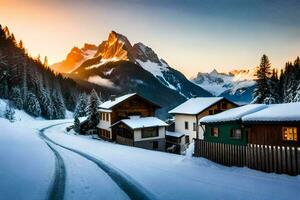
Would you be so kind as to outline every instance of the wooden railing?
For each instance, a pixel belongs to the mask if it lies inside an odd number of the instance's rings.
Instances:
[[[247,144],[249,145],[238,145],[207,142],[203,140],[195,140],[195,147],[194,156],[199,157],[203,157],[218,163],[228,166],[237,166],[241,167],[245,166],[254,169],[267,172],[273,172],[281,174],[282,173],[292,175],[296,175],[300,174],[300,147],[273,146],[265,145]]]

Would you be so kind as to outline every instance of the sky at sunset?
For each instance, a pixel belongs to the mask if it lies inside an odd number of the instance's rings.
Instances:
[[[188,77],[195,76],[198,71],[207,72],[215,68],[220,71],[226,71],[238,68],[250,68],[259,64],[259,60],[263,53],[267,54],[275,67],[282,67],[286,61],[295,59],[300,53],[300,0],[254,0],[250,1],[234,0],[112,0],[68,0],[64,1],[52,0],[47,1],[29,0],[0,0],[0,24],[8,26],[18,39],[22,39],[29,51],[34,55],[40,54],[43,56],[48,55],[50,64],[63,60],[73,46],[82,46],[86,43],[100,44],[101,41],[106,40],[109,32],[114,30],[128,37],[132,44],[139,41],[152,48],[159,56],[163,58],[173,67],[181,71]]]

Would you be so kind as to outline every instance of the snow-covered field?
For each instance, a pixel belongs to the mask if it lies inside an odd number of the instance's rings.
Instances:
[[[147,191],[155,199],[274,199],[297,199],[300,195],[300,176],[293,177],[286,175],[269,174],[244,168],[231,167],[225,167],[201,158],[192,158],[190,150],[187,156],[176,155],[120,145],[91,138],[87,136],[79,136],[65,132],[65,127],[70,124],[61,124],[45,130],[45,135],[57,143],[65,147],[77,150],[104,162],[113,169],[118,171],[126,178]],[[51,125],[66,122],[72,122],[72,119],[64,120],[48,121],[40,119],[33,119],[21,111],[16,111],[17,121],[12,123],[0,117],[0,199],[45,199],[49,192],[49,187],[52,183],[55,169],[55,158],[53,153],[43,140],[39,137],[38,130]],[[50,144],[62,157],[66,169],[65,199],[128,199],[128,197],[113,180],[112,178],[94,163],[79,155],[54,144]]]

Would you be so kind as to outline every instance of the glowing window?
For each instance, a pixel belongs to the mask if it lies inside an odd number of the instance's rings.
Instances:
[[[298,141],[297,134],[297,127],[283,127],[282,130],[282,139],[286,141]]]

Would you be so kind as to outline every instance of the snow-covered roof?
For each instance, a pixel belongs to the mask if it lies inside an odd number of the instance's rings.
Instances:
[[[260,122],[258,121],[265,122],[291,122],[295,121],[299,122],[300,120],[300,102],[296,102],[296,103],[273,104],[269,105],[266,109],[253,113],[243,117],[242,120],[245,122],[256,122],[254,121]]]
[[[113,111],[109,109],[107,109],[99,108],[98,111],[101,112],[109,113]]]
[[[192,98],[186,101],[168,112],[170,114],[184,114],[195,115],[203,111],[214,104],[223,99],[223,97],[198,97],[196,98]]]
[[[206,116],[200,119],[200,123],[203,124],[208,123],[212,123],[225,122],[241,120],[242,117],[247,115],[264,109],[268,107],[267,105],[263,104],[250,104],[248,105],[247,105],[231,109],[224,111],[218,114]]]
[[[99,107],[103,109],[109,109],[120,103],[129,98],[137,94],[135,93],[130,93],[132,94],[128,94],[115,98],[115,100],[111,101],[113,100],[109,100],[101,104]]]
[[[168,126],[165,122],[155,117],[132,117],[129,119],[124,119],[119,121],[112,125],[113,126],[121,122],[122,122],[128,126],[132,129],[136,129],[143,128],[161,126]]]
[[[175,137],[179,138],[185,135],[185,134],[178,132],[176,132],[166,131],[166,135],[169,136]]]

